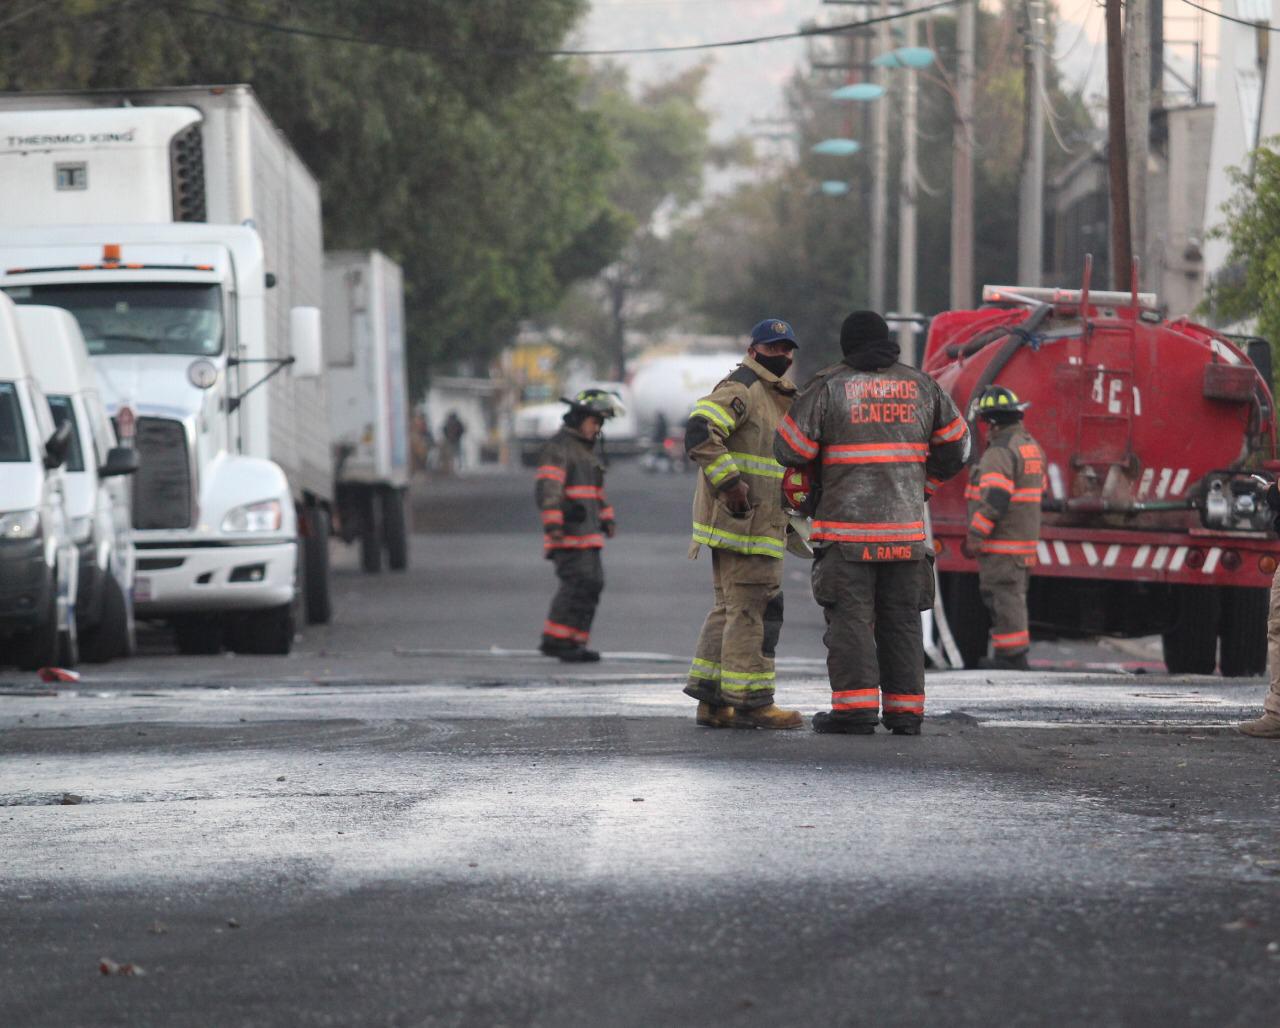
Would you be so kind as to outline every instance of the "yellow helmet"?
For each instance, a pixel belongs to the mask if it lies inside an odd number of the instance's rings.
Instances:
[[[978,402],[978,416],[1006,414],[1014,414],[1021,415],[1030,406],[1030,402],[1020,402],[1014,391],[1002,386],[992,385],[983,390]]]

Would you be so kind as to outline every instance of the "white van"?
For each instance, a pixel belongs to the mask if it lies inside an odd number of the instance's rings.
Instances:
[[[33,374],[48,402],[57,428],[69,423],[73,432],[64,467],[64,502],[71,535],[78,549],[78,584],[76,616],[81,658],[97,663],[133,654],[135,645],[132,593],[135,565],[128,486],[124,477],[138,470],[137,451],[118,445],[115,431],[108,417],[77,321],[67,310],[46,306],[20,306],[16,313]]]
[[[64,466],[73,437],[69,424],[57,429],[43,393],[30,370],[14,306],[7,296],[0,295],[0,663],[15,663],[26,670],[52,664],[73,665],[78,657],[75,605],[78,574],[77,550],[70,533],[64,506]]]

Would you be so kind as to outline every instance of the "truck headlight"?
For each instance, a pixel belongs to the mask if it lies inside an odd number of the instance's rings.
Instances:
[[[0,539],[29,539],[39,537],[41,530],[41,520],[39,510],[26,510],[0,515]]]
[[[282,524],[282,507],[278,500],[268,500],[235,508],[228,512],[222,523],[222,531],[239,533],[248,532],[265,532],[278,531]]]
[[[83,543],[88,542],[92,539],[94,524],[94,519],[92,515],[70,518],[70,532],[73,539],[76,543]]]

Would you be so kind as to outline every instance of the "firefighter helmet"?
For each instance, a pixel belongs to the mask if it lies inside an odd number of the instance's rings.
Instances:
[[[990,385],[983,390],[978,402],[978,415],[982,417],[1008,415],[1014,415],[1021,417],[1029,406],[1030,402],[1021,402],[1013,391],[1005,387],[997,385]]]
[[[602,421],[625,413],[625,408],[618,394],[597,388],[588,388],[580,391],[572,398],[562,397],[560,401],[569,405],[569,414],[581,417],[589,415],[599,417]]]

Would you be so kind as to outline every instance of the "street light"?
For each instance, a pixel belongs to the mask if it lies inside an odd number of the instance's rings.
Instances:
[[[852,139],[836,138],[829,138],[814,145],[811,151],[817,154],[832,156],[849,156],[858,152],[861,148],[860,143]]]
[[[884,87],[875,83],[863,82],[847,85],[836,90],[831,94],[832,98],[838,100],[863,101],[869,101],[881,98],[886,92]]]

